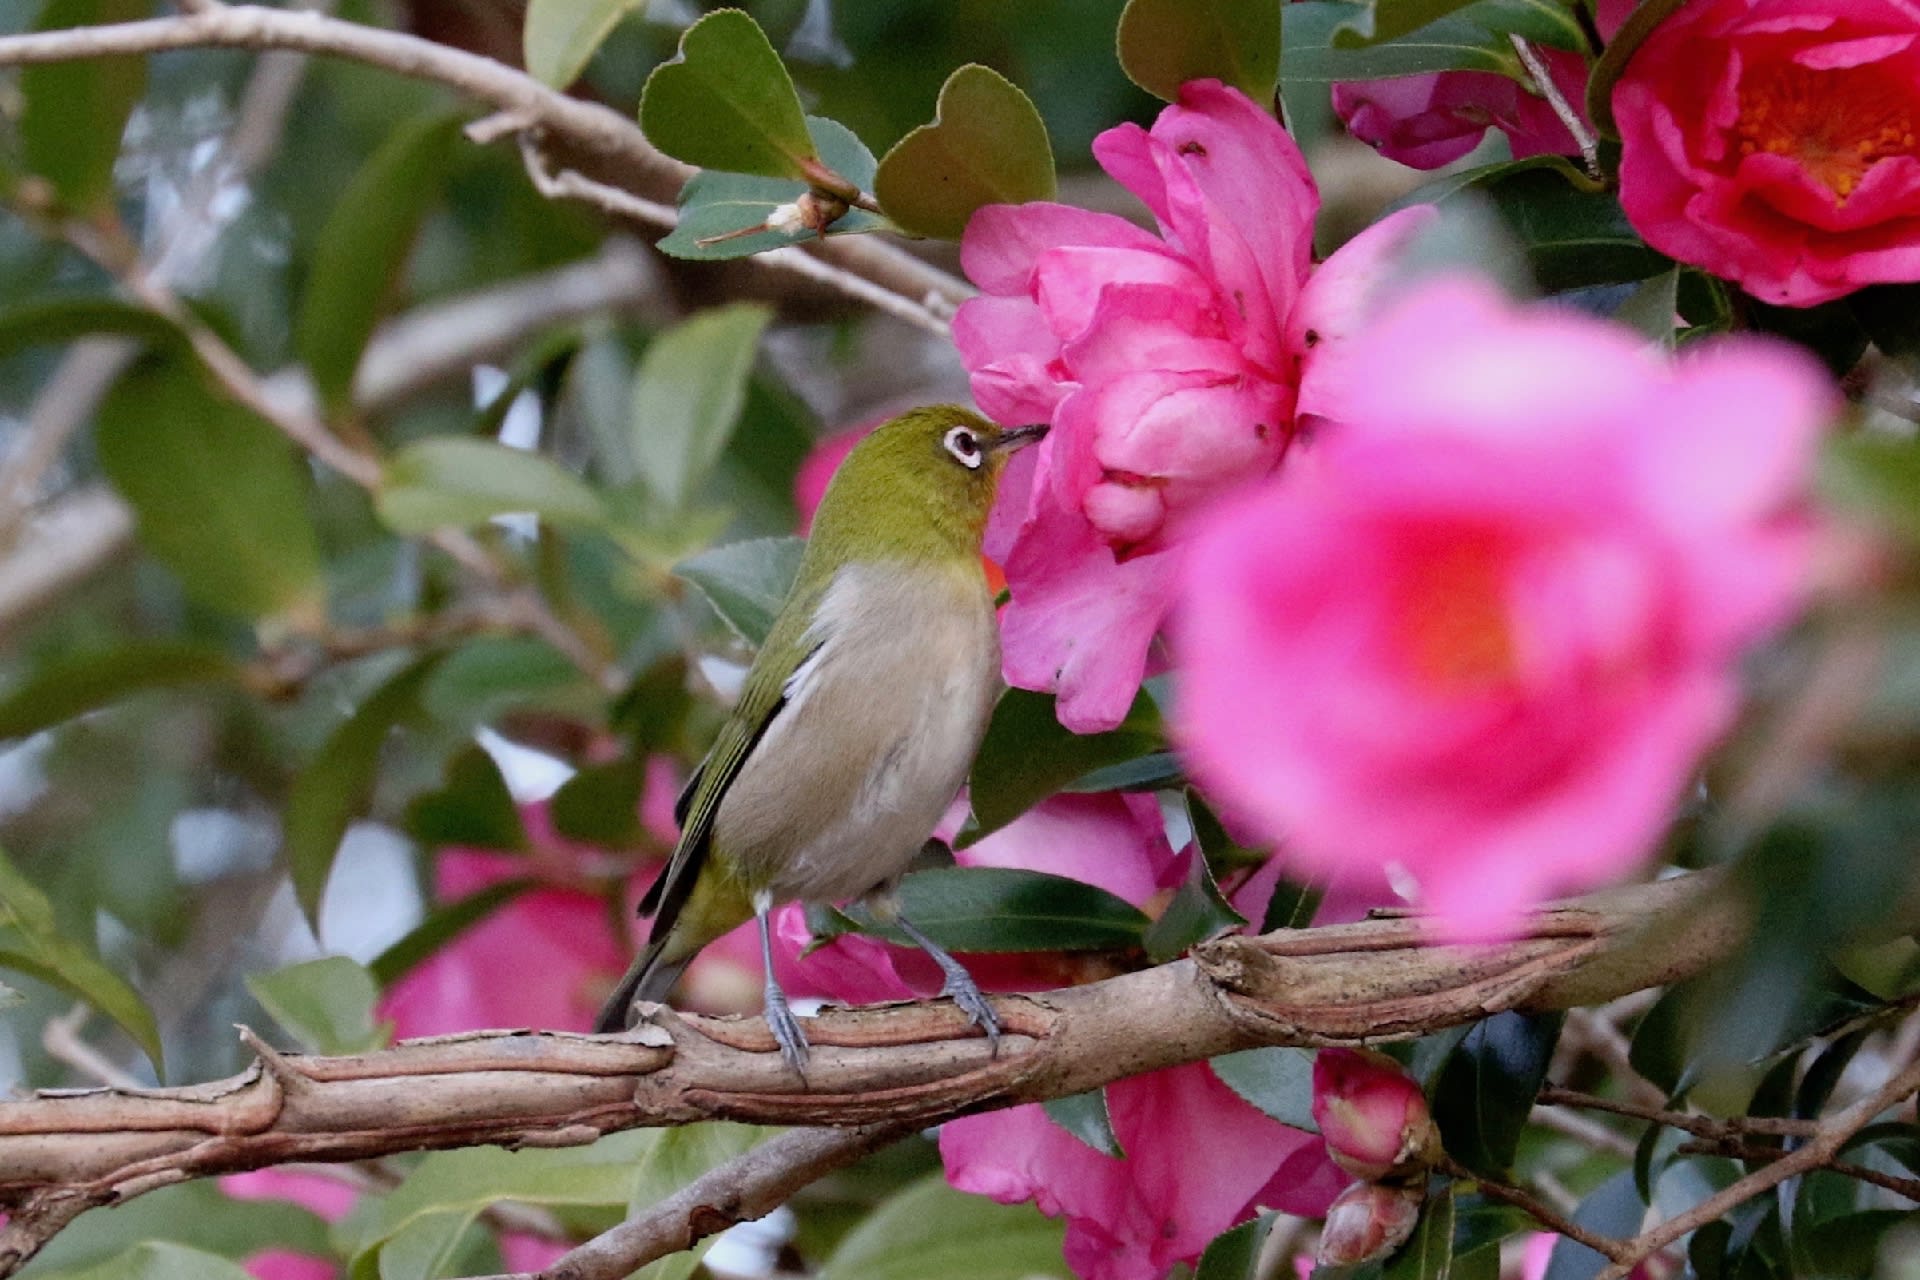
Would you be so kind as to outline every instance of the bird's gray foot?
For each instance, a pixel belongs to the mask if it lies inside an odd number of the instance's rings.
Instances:
[[[973,1024],[981,1028],[989,1040],[990,1054],[997,1055],[1001,1028],[997,1015],[991,1004],[964,966],[903,916],[896,916],[895,923],[939,966],[944,978],[942,995],[952,998]]]
[[[782,1058],[792,1071],[803,1075],[809,1058],[809,1044],[799,1019],[794,1015],[782,990],[770,975],[764,988],[764,1015],[769,1028],[779,1045]]]

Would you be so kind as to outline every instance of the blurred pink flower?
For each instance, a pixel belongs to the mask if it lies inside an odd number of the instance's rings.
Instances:
[[[332,1225],[347,1217],[360,1195],[355,1188],[338,1179],[275,1168],[267,1168],[243,1174],[223,1176],[216,1181],[222,1194],[238,1200],[276,1199],[289,1201],[304,1207]],[[244,1269],[260,1280],[334,1280],[342,1271],[337,1260],[280,1249],[265,1249],[250,1255],[241,1262]]]
[[[1128,123],[1099,135],[1093,153],[1107,172],[1144,202],[1160,228],[1158,236],[1116,216],[1045,202],[983,208],[963,237],[962,264],[983,293],[959,308],[954,336],[983,411],[1005,424],[1050,421],[1055,429],[1033,454],[1031,487],[1010,476],[987,550],[1004,564],[1012,598],[1002,626],[1006,675],[1017,686],[1058,692],[1061,723],[1079,732],[1108,728],[1121,721],[1148,666],[1149,651],[1171,599],[1178,520],[1197,503],[1275,469],[1291,439],[1297,395],[1304,395],[1323,336],[1290,325],[1297,309],[1310,308],[1317,278],[1354,290],[1377,272],[1338,271],[1308,278],[1317,191],[1296,145],[1271,115],[1237,90],[1205,80],[1190,82],[1149,131]],[[1425,208],[1405,211],[1341,254],[1371,253],[1376,268],[1405,232],[1433,215]]]
[[[803,462],[795,476],[793,493],[798,519],[798,532],[802,537],[809,533],[813,516],[835,471],[858,442],[884,419],[872,419],[850,428],[836,432],[818,441]]]
[[[1453,936],[1497,936],[1544,895],[1603,882],[1627,873],[1656,843],[1700,755],[1730,725],[1739,697],[1735,664],[1742,650],[1789,620],[1807,588],[1809,539],[1787,512],[1804,495],[1833,390],[1797,349],[1738,339],[1698,347],[1671,365],[1625,330],[1559,308],[1510,306],[1484,284],[1436,281],[1402,301],[1354,350],[1340,423],[1287,475],[1213,512],[1189,554],[1177,648],[1181,675],[1174,730],[1196,775],[1227,808],[1280,843],[1289,864],[1312,871],[1400,868]]]
[[[1622,138],[1621,203],[1634,228],[1656,249],[1734,281],[1767,303],[1806,307],[1841,296],[1870,283],[1920,281],[1920,10],[1906,0],[1692,0],[1657,26],[1628,62],[1613,91],[1613,111]]]
[[[283,1249],[265,1249],[246,1256],[241,1262],[242,1269],[258,1280],[337,1280],[341,1272],[340,1264],[335,1260]]]

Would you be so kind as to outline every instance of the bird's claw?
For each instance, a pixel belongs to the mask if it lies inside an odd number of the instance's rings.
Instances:
[[[953,999],[957,1007],[966,1014],[972,1024],[982,1029],[989,1041],[991,1056],[997,1056],[1001,1028],[996,1011],[971,977],[958,967],[947,975],[942,994]]]
[[[803,1076],[809,1057],[809,1046],[807,1038],[798,1018],[793,1014],[782,991],[770,984],[765,993],[765,1020],[778,1044],[783,1061],[795,1073]]]

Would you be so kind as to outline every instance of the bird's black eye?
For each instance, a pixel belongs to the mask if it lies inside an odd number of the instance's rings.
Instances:
[[[977,469],[983,461],[983,452],[978,438],[973,431],[965,427],[954,427],[946,433],[942,443],[950,455],[969,469]]]

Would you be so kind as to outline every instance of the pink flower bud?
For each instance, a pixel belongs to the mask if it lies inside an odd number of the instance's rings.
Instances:
[[[1373,1181],[1425,1171],[1440,1154],[1439,1138],[1421,1089],[1392,1058],[1371,1051],[1330,1048],[1320,1050],[1314,1065],[1312,1111],[1333,1160],[1358,1178]]]
[[[1349,1266],[1380,1259],[1404,1243],[1414,1231],[1425,1196],[1425,1185],[1409,1186],[1360,1182],[1340,1194],[1328,1210],[1316,1252],[1317,1261],[1324,1266]]]

